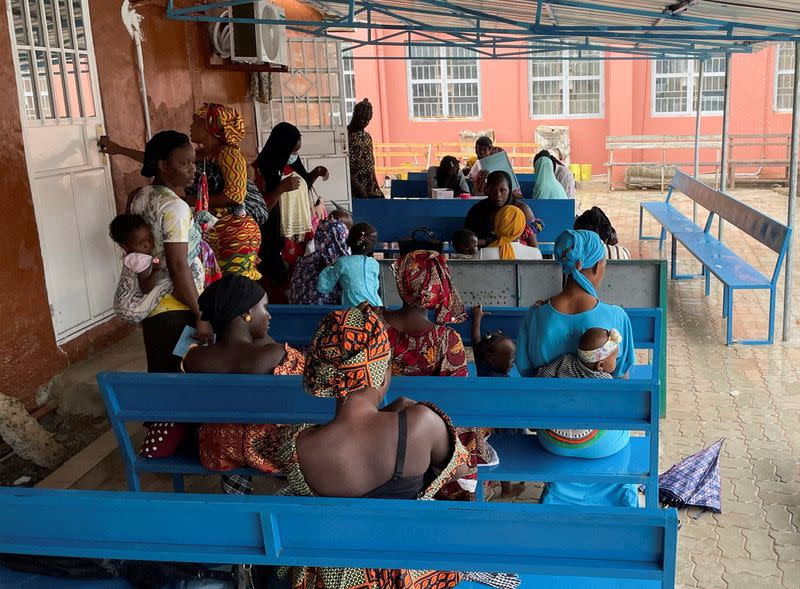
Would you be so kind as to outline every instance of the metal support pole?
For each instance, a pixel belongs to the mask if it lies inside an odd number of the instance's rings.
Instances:
[[[731,89],[731,71],[732,55],[728,52],[725,57],[725,71],[724,98],[722,133],[721,160],[720,190],[726,193],[728,184],[729,138],[730,101]],[[722,241],[723,237],[724,221],[721,217],[719,221],[718,239]]]
[[[795,42],[795,64],[791,146],[790,151],[790,165],[787,225],[794,231],[796,210],[796,204],[798,193],[798,171],[800,144],[800,42]],[[785,262],[784,304],[783,319],[783,342],[791,341],[793,325],[792,302],[794,260],[793,249],[794,235],[790,235]]]
[[[704,76],[704,61],[702,58],[698,60],[699,64],[698,75],[698,87],[695,107],[696,111],[695,139],[694,154],[694,175],[695,179],[699,180],[700,172],[700,143],[701,129],[702,107],[703,82]],[[698,208],[697,202],[693,201],[693,223],[697,224]]]

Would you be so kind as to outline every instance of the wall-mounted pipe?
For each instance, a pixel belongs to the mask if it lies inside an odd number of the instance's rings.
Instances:
[[[146,85],[142,47],[142,41],[141,22],[143,17],[131,6],[129,0],[124,0],[121,7],[121,18],[126,29],[134,42],[136,53],[137,68],[144,118],[146,137],[148,141],[152,136],[149,108]]]

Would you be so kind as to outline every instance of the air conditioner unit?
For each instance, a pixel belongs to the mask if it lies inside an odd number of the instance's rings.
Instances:
[[[273,24],[239,23],[235,22],[231,25],[232,31],[231,58],[232,62],[255,63],[266,63],[281,66],[287,66],[289,54],[285,26]],[[258,0],[252,3],[236,5],[230,8],[232,18],[249,19],[285,20],[285,12],[283,8],[270,3],[264,0]]]

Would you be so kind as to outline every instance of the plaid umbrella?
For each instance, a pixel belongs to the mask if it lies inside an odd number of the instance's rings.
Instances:
[[[721,439],[712,445],[684,459],[659,476],[659,498],[662,504],[677,507],[684,507],[693,506],[711,510],[716,513],[721,513],[721,488],[719,466],[719,456],[724,439]]]

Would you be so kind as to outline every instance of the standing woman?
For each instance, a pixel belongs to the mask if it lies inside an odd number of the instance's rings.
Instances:
[[[195,171],[194,150],[187,135],[174,131],[163,131],[156,134],[145,146],[141,175],[154,178],[153,183],[138,190],[131,198],[130,212],[144,217],[151,229],[154,240],[154,256],[165,261],[173,287],[172,292],[165,295],[150,315],[141,322],[149,372],[179,372],[181,359],[171,354],[186,325],[194,324],[197,330],[196,339],[206,342],[212,335],[211,325],[202,319],[197,299],[204,286],[204,269],[200,259],[200,231],[195,223],[191,208],[175,194],[192,181]]]
[[[226,273],[242,275],[253,280],[259,280],[261,276],[256,268],[261,240],[261,232],[255,220],[246,213],[244,204],[247,191],[247,162],[238,146],[246,133],[242,115],[234,108],[212,103],[203,105],[195,111],[191,128],[191,140],[203,147],[196,155],[197,167],[201,177],[205,172],[207,180],[210,212],[219,219],[208,232],[208,240],[214,251],[221,268]],[[189,186],[186,194],[197,196],[197,186]]]
[[[349,158],[351,178],[352,196],[358,198],[383,198],[384,196],[377,182],[372,138],[366,129],[373,116],[373,108],[369,100],[365,98],[354,106],[352,117],[348,127]]]
[[[260,269],[273,287],[285,287],[289,277],[287,268],[281,255],[285,241],[281,228],[280,200],[284,194],[298,190],[303,182],[306,190],[310,190],[316,180],[321,177],[325,180],[329,178],[328,170],[322,166],[315,167],[310,173],[306,171],[298,155],[302,145],[301,133],[298,128],[288,122],[281,122],[273,128],[254,165],[256,169],[256,183],[261,191],[270,213],[267,222],[262,228],[262,239],[260,251],[261,264]],[[315,199],[313,204],[319,217],[324,218],[324,210],[319,210],[322,205],[321,199]]]

